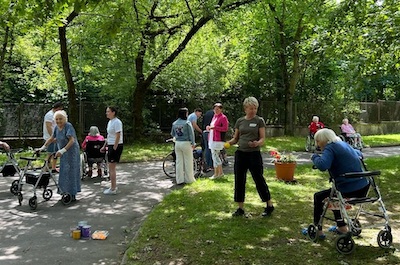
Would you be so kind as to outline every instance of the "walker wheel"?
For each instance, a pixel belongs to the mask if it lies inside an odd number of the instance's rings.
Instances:
[[[393,240],[392,233],[390,231],[386,230],[381,230],[378,234],[377,238],[377,242],[380,247],[383,248],[390,248],[391,245]]]
[[[46,201],[50,200],[53,194],[52,190],[50,189],[45,189],[43,192],[43,197]]]
[[[18,197],[19,206],[21,206],[22,205],[23,197],[22,193],[20,192],[19,191],[17,195]]]
[[[19,180],[14,180],[12,183],[11,188],[10,186],[10,191],[13,195],[17,195],[18,193],[19,187],[18,189],[19,184]]]
[[[72,196],[68,193],[63,193],[62,198],[61,200],[64,205],[67,205],[71,203],[72,201]]]
[[[29,205],[32,210],[35,210],[37,207],[37,198],[38,197],[34,196],[33,197],[29,199]]]
[[[309,226],[307,230],[307,234],[310,240],[314,242],[316,242],[318,239],[318,235],[317,237],[318,230],[316,225],[312,224],[310,225]]]
[[[353,224],[351,228],[352,234],[355,236],[359,236],[361,233],[362,232],[361,225],[360,221],[357,219],[352,219]]]
[[[339,253],[344,254],[349,254],[353,252],[355,245],[355,243],[351,236],[352,235],[348,233],[346,234],[340,235],[336,240],[336,248]]]

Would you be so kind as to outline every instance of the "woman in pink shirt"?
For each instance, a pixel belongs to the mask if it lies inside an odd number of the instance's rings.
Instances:
[[[342,120],[341,131],[346,134],[346,137],[353,138],[354,140],[355,146],[362,146],[362,144],[361,135],[355,131],[355,130],[351,124],[350,124],[348,119],[346,118]]]
[[[214,179],[223,176],[222,162],[219,156],[220,151],[224,148],[225,134],[228,130],[229,122],[226,116],[222,112],[222,103],[215,103],[213,108],[214,112],[214,116],[209,126],[206,127],[206,130],[210,132],[209,135],[209,147],[211,151],[214,168],[214,175],[209,179]]]
[[[103,136],[101,135],[97,126],[91,126],[88,134],[85,138],[81,145],[82,148],[85,152],[86,148],[87,142],[92,141],[103,141],[105,140]],[[88,158],[87,160],[89,169],[87,174],[90,178],[92,175],[92,169],[93,165],[96,161],[97,164],[98,170],[98,177],[101,177],[102,175],[101,167],[100,163],[101,163],[103,159],[99,160],[91,159]]]

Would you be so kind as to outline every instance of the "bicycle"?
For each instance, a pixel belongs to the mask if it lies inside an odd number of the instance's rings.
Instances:
[[[194,150],[193,151],[193,162],[194,174],[195,178],[201,177],[204,175],[205,163],[203,157],[203,151],[200,144],[197,144]],[[174,148],[163,160],[163,170],[166,175],[171,178],[175,178],[176,176],[176,156]],[[220,158],[224,167],[229,165],[229,161],[227,159],[227,155],[225,149],[220,150]],[[166,142],[173,142],[173,139],[167,139]]]

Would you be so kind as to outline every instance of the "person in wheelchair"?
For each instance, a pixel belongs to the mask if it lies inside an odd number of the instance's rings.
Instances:
[[[333,130],[325,128],[324,129],[318,130],[314,136],[316,145],[322,149],[322,154],[313,154],[311,159],[315,167],[322,171],[328,170],[332,178],[334,178],[337,190],[342,194],[344,198],[359,198],[364,197],[367,195],[369,187],[369,181],[365,178],[347,178],[340,175],[352,172],[363,172],[361,161],[362,155],[360,151],[353,148],[338,137]],[[330,196],[331,188],[314,193],[314,224],[317,225],[323,212],[324,200]],[[334,216],[338,227],[333,227],[337,233],[348,233],[348,228],[339,210],[333,210]],[[324,238],[325,236],[322,231],[322,227],[319,227],[317,236],[320,238]]]
[[[350,143],[353,147],[362,147],[362,142],[361,135],[355,131],[355,130],[351,124],[350,124],[348,119],[346,118],[345,117],[342,121],[342,125],[340,126],[341,132],[344,137],[346,141],[346,142]]]
[[[88,177],[91,177],[93,173],[92,170],[94,162],[95,163],[97,164],[98,172],[98,177],[102,176],[101,164],[105,158],[105,153],[101,152],[100,150],[103,146],[105,141],[104,137],[101,135],[97,126],[91,126],[88,134],[85,138],[81,145],[82,149],[83,149],[86,155],[88,166],[88,171],[87,173]]]
[[[320,129],[321,129],[325,127],[323,123],[319,121],[319,117],[317,116],[313,116],[312,121],[308,127],[309,128],[309,132],[311,137],[314,138],[315,133]]]

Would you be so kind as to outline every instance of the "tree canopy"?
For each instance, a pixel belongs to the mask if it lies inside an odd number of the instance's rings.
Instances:
[[[271,112],[280,114],[287,134],[292,134],[294,125],[300,120],[307,120],[313,113],[323,113],[325,120],[334,121],[337,110],[346,114],[357,110],[353,107],[358,101],[400,100],[400,7],[397,0],[340,1],[336,0],[273,0],[267,1],[245,0],[125,0],[111,1],[89,0],[39,1],[28,0],[20,1],[9,0],[0,2],[0,97],[3,102],[47,102],[57,100],[67,100],[73,123],[78,123],[78,104],[82,101],[99,102],[109,105],[117,105],[121,110],[128,133],[140,138],[150,128],[160,126],[150,115],[156,104],[164,104],[209,107],[213,101],[224,101],[232,106],[232,116],[240,115],[243,97],[252,95],[262,100],[276,102]],[[302,113],[295,113],[294,104],[303,104]],[[276,123],[277,119],[270,118],[267,122]]]

